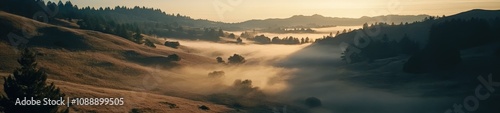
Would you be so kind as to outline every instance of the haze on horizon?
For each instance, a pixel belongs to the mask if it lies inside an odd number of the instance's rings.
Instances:
[[[310,15],[317,14],[330,17],[339,17],[358,18],[364,16],[374,16],[394,14],[401,15],[416,15],[420,14],[437,15],[450,15],[473,9],[483,9],[496,10],[500,9],[500,1],[496,0],[443,0],[439,1],[431,0],[311,0],[307,1],[299,0],[275,0],[271,1],[259,0],[147,0],[143,1],[133,0],[123,0],[119,1],[113,0],[70,0],[75,5],[82,7],[88,6],[95,7],[104,7],[125,6],[129,7],[138,6],[142,6],[158,8],[170,14],[178,14],[189,16],[195,19],[206,19],[215,21],[230,22],[240,22],[253,19],[282,18],[287,18],[296,15]],[[60,0],[47,0],[57,2]],[[62,0],[64,2],[69,0]]]

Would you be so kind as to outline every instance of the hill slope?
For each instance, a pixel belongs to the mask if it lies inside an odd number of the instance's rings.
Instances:
[[[187,53],[178,50],[166,48],[156,49],[134,43],[117,36],[94,31],[69,28],[47,24],[4,12],[0,12],[0,28],[7,28],[1,32],[0,49],[0,72],[5,76],[19,66],[16,61],[19,56],[7,35],[8,33],[23,34],[22,31],[26,32],[24,38],[28,36],[26,46],[34,49],[38,51],[38,56],[37,58],[38,66],[46,70],[51,80],[67,94],[72,97],[123,97],[128,98],[127,103],[125,107],[113,106],[105,106],[101,108],[96,108],[88,106],[80,106],[71,109],[74,111],[85,112],[127,112],[133,108],[137,108],[141,111],[150,112],[177,112],[181,113],[190,112],[205,112],[195,107],[199,104],[208,105],[212,110],[207,112],[226,112],[231,109],[226,107],[209,103],[199,102],[168,96],[157,94],[173,94],[167,92],[175,92],[176,95],[194,95],[183,91],[174,85],[158,85],[152,89],[148,88],[151,76],[155,76],[155,79],[176,80],[183,80],[182,76],[174,71],[175,68],[203,64],[210,64],[215,63],[213,59]],[[178,62],[172,62],[166,57],[172,54],[177,54],[183,59]],[[158,102],[169,101],[181,107],[178,109],[170,109],[164,104]],[[135,93],[143,95],[145,100],[139,100],[135,98]],[[161,70],[161,73],[155,72]]]

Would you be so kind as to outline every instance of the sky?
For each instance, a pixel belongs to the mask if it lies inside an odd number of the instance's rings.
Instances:
[[[358,18],[364,16],[375,16],[392,14],[407,15],[412,15],[425,14],[438,16],[445,15],[450,15],[473,9],[500,9],[500,0],[413,0],[69,0],[74,4],[80,7],[84,6],[103,7],[126,6],[130,7],[137,6],[142,6],[158,8],[167,13],[171,13],[185,15],[189,16],[195,19],[206,19],[215,21],[230,22],[240,22],[253,19],[282,18],[287,18],[296,15],[309,15],[318,14],[330,17],[339,17]],[[50,1],[60,1],[58,0],[47,0]],[[68,0],[62,0],[63,2]]]

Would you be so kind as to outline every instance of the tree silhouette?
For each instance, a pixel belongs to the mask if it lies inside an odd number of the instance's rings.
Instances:
[[[170,61],[179,61],[182,59],[176,54],[170,54],[172,55],[168,55],[169,62]]]
[[[218,36],[222,37],[226,36],[225,35],[222,29],[219,29],[218,34]]]
[[[240,44],[243,43],[242,39],[240,37],[236,39],[236,42]]]
[[[220,78],[224,76],[225,74],[225,72],[223,71],[212,71],[214,72],[210,72],[208,75],[208,77],[215,78]]]
[[[245,62],[245,58],[238,54],[234,54],[234,55],[229,57],[228,59],[228,63],[233,64],[241,64]]]
[[[164,44],[165,46],[177,49],[179,45],[180,47],[180,43],[178,42],[176,42],[166,41]]]
[[[49,85],[46,84],[47,74],[42,70],[36,68],[37,64],[36,59],[36,54],[32,51],[26,48],[21,54],[21,58],[18,59],[18,62],[21,66],[21,68],[16,69],[10,77],[4,77],[4,91],[6,95],[1,97],[0,101],[6,113],[32,113],[36,112],[49,113],[54,113],[58,111],[58,106],[54,105],[33,105],[31,106],[15,105],[16,99],[31,98],[32,96],[34,100],[43,100],[44,98],[48,98],[52,100],[56,100],[64,97],[65,95],[52,83]]]
[[[137,28],[133,37],[133,41],[138,44],[142,44],[144,39],[143,38],[143,37],[140,30],[138,29]]]
[[[417,42],[410,40],[407,34],[406,33],[399,43],[401,47],[401,53],[405,54],[409,54],[410,55],[415,53],[419,50],[419,46]]]
[[[322,106],[322,104],[320,100],[318,98],[314,97],[310,97],[306,99],[305,102],[305,103],[308,107],[313,108]]]
[[[218,63],[225,63],[225,62],[222,57],[217,57],[216,59]]]
[[[236,37],[234,33],[230,33],[228,36],[228,38],[230,38],[235,39]]]
[[[271,43],[271,39],[263,35],[258,35],[260,36],[256,36],[251,40],[253,40],[258,43],[263,44],[267,44]]]

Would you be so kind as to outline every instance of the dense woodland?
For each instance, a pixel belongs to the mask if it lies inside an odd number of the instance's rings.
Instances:
[[[363,42],[367,41],[370,43],[365,47],[361,48],[352,44],[353,48],[348,48],[343,52],[341,57],[343,61],[346,61],[347,57],[350,57],[351,63],[363,62],[364,61],[371,62],[374,60],[394,57],[400,55],[411,55],[403,70],[406,72],[415,73],[420,73],[444,69],[448,69],[461,62],[460,51],[466,49],[479,46],[493,42],[498,41],[500,36],[500,18],[482,19],[473,18],[467,19],[444,18],[444,17],[433,17],[425,18],[424,20],[411,23],[402,23],[398,25],[383,23],[378,23],[370,25],[365,24],[359,31],[364,33],[368,30],[378,28],[388,31],[381,31],[381,35],[377,35],[373,38],[364,34],[364,38],[359,39],[370,39],[368,40],[360,40]],[[428,32],[428,40],[424,41],[416,41],[419,39],[426,38],[424,37],[411,37],[406,33],[401,37],[389,35],[390,34],[398,34],[393,32],[398,30],[396,29],[408,29],[408,26],[422,26],[425,25],[430,25]],[[318,39],[316,43],[324,43],[336,38],[346,36],[346,35],[354,37],[354,34],[359,30],[355,30],[352,32],[345,32],[341,33],[335,37],[326,37],[322,39]],[[350,51],[354,48],[358,50],[350,55],[345,55]]]
[[[207,28],[190,27],[189,24],[181,24],[177,21],[196,21],[187,16],[183,16],[179,14],[168,14],[158,9],[149,8],[136,6],[132,8],[121,6],[117,6],[113,8],[107,7],[103,8],[85,7],[78,7],[77,5],[73,5],[70,1],[64,3],[60,1],[56,3],[48,1],[46,4],[43,0],[11,0],[1,5],[1,10],[27,17],[32,18],[35,13],[39,11],[43,11],[43,7],[47,7],[54,12],[54,18],[50,18],[49,22],[53,22],[55,18],[64,19],[70,22],[75,22],[80,26],[78,28],[99,31],[116,35],[140,44],[144,43],[145,41],[142,34],[157,36],[196,40],[219,41],[219,37],[225,34],[221,33],[222,29],[213,27]],[[137,18],[137,16],[142,16],[147,17],[147,19]],[[8,7],[10,6],[30,6],[28,7]],[[134,17],[127,17],[127,15],[137,15]]]
[[[491,43],[500,40],[500,18],[491,19],[491,20],[471,18],[472,19],[454,19],[448,20],[441,22],[436,23],[431,27],[430,32],[429,40],[427,44],[422,50],[410,57],[408,61],[404,67],[404,71],[414,73],[421,73],[441,70],[445,69],[449,69],[455,66],[461,62],[461,55],[460,51],[466,49],[475,47]]]

